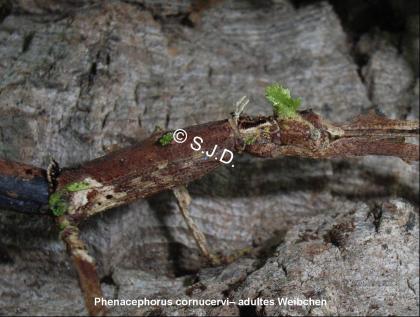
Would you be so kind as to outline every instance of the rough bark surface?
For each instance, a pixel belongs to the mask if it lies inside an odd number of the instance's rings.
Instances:
[[[409,56],[418,56],[418,32],[408,30],[397,47],[385,32],[365,33],[353,48],[331,4],[323,2],[297,7],[286,1],[215,1],[205,5],[184,1],[23,1],[0,1],[0,157],[46,167],[52,155],[63,167],[95,158],[115,148],[128,145],[149,135],[156,125],[170,129],[227,118],[234,102],[245,94],[253,100],[246,110],[251,114],[270,114],[270,106],[264,107],[263,89],[268,83],[281,82],[302,99],[302,104],[337,122],[343,122],[375,105],[389,116],[402,119],[418,117],[418,68]],[[170,192],[95,216],[81,226],[81,234],[97,261],[105,292],[109,298],[174,297],[230,298],[293,296],[326,298],[329,304],[326,310],[292,311],[282,307],[247,307],[253,312],[272,314],[418,314],[418,164],[409,165],[396,158],[367,157],[362,159],[319,161],[289,158],[264,161],[242,156],[234,167],[223,167],[189,186],[192,199],[190,214],[205,235],[212,249],[227,254],[248,246],[254,246],[261,250],[226,267],[199,270],[201,263],[196,246]],[[0,211],[0,314],[86,314],[74,271],[49,217],[36,217]],[[220,315],[247,313],[237,306],[210,308],[178,308],[179,313]],[[159,311],[156,307],[134,310],[121,307],[110,311],[115,315],[125,313],[144,314]],[[161,308],[161,313],[175,313],[174,308]],[[357,58],[362,55],[365,61],[362,65]],[[415,14],[408,19],[412,25]]]

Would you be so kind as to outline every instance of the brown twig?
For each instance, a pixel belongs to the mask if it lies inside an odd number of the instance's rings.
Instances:
[[[382,129],[378,124],[379,118],[371,113],[362,119],[368,122],[371,117],[374,121],[374,128],[370,129],[367,123],[357,130],[352,125],[341,127],[330,124],[312,112],[303,112],[299,119],[278,121],[272,117],[241,117],[238,123],[239,137],[235,132],[228,120],[218,121],[190,127],[185,129],[190,137],[199,136],[204,140],[202,151],[193,151],[190,142],[179,144],[174,141],[164,147],[159,143],[162,133],[153,135],[138,145],[118,151],[76,167],[63,170],[57,180],[57,190],[63,189],[70,184],[82,182],[86,185],[86,190],[70,193],[66,198],[70,205],[66,212],[76,223],[94,214],[141,198],[148,197],[158,192],[186,184],[205,175],[222,164],[215,157],[220,158],[224,149],[234,152],[243,151],[255,156],[266,157],[291,156],[306,157],[317,159],[369,155],[390,155],[399,157],[407,161],[419,160],[418,146],[404,143],[401,135],[416,135],[418,131],[418,122],[408,121],[404,123],[387,119]],[[202,152],[211,150],[218,145],[211,159]],[[373,134],[373,130],[382,132]],[[355,137],[355,131],[360,134]],[[360,117],[356,122],[360,122]]]
[[[184,219],[190,232],[194,239],[200,251],[205,258],[209,261],[211,265],[215,266],[220,264],[220,260],[216,256],[210,252],[207,241],[203,233],[199,229],[193,220],[190,216],[189,211],[189,206],[191,202],[191,198],[185,186],[180,186],[173,189],[174,194],[177,200],[179,208]]]
[[[99,279],[97,273],[94,259],[88,254],[86,245],[84,243],[80,238],[78,228],[68,220],[66,216],[61,216],[57,218],[57,223],[61,230],[60,235],[61,239],[65,242],[69,254],[77,271],[79,279],[79,284],[83,294],[86,308],[90,316],[104,316],[107,310],[105,305],[103,307],[101,300],[99,303],[95,303],[95,298],[102,299],[103,297]]]

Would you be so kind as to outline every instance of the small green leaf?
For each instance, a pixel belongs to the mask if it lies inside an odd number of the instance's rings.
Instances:
[[[298,116],[297,111],[300,105],[301,101],[299,98],[294,99],[292,98],[289,90],[285,88],[278,84],[273,84],[266,87],[266,98],[272,103],[273,107],[273,111],[275,116],[281,119],[287,119],[294,118]]]
[[[173,134],[172,132],[168,132],[166,133],[159,139],[159,143],[163,146],[165,146],[169,144],[173,141]]]

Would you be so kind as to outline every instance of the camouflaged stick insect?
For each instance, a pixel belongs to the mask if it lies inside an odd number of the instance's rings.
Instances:
[[[93,305],[92,298],[102,296],[94,261],[87,253],[85,246],[78,236],[77,224],[93,215],[114,207],[126,204],[140,198],[145,198],[164,190],[175,189],[180,207],[189,227],[194,227],[194,223],[189,223],[187,191],[179,192],[179,188],[203,176],[223,164],[219,161],[209,160],[199,152],[192,151],[189,142],[179,144],[167,137],[160,142],[169,131],[157,131],[145,140],[135,145],[73,167],[60,169],[56,167],[48,173],[44,170],[25,164],[0,160],[0,208],[38,214],[51,214],[56,221],[75,265],[85,300],[86,309],[92,316],[105,314],[105,307]],[[266,90],[267,97],[273,106],[273,115],[252,117],[240,114],[242,106],[238,106],[232,118],[188,127],[184,130],[191,136],[201,136],[205,141],[205,149],[213,149],[217,143],[219,150],[215,154],[220,156],[222,149],[228,149],[236,153],[244,152],[257,157],[269,157],[292,156],[317,159],[371,155],[383,155],[399,157],[407,162],[419,160],[419,146],[405,143],[405,137],[418,136],[420,122],[388,119],[371,112],[360,116],[348,124],[334,125],[311,111],[296,111],[300,101],[292,98],[290,92],[277,84]],[[194,239],[201,244],[199,229],[195,228]],[[209,252],[206,243],[202,243],[200,250]]]

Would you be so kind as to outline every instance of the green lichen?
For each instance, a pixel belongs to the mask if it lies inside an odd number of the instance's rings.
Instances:
[[[68,207],[68,203],[65,199],[62,191],[59,191],[52,194],[49,199],[49,207],[53,214],[58,217],[66,213]]]
[[[67,224],[63,223],[59,223],[58,227],[60,231],[64,230],[67,226]]]
[[[66,213],[69,206],[67,199],[68,193],[82,191],[90,188],[91,187],[89,183],[85,181],[76,182],[66,185],[63,189],[56,192],[50,195],[49,202],[49,207],[53,214],[58,217],[63,215]]]
[[[70,184],[65,187],[66,190],[70,192],[77,192],[83,190],[89,189],[90,188],[90,184],[89,183],[85,181],[80,181],[82,182],[75,182]]]
[[[275,116],[280,119],[292,119],[298,117],[297,110],[302,102],[299,98],[293,99],[291,96],[289,89],[287,89],[278,84],[273,84],[266,87],[266,98],[272,103],[273,107],[273,111]]]
[[[173,134],[170,132],[165,133],[159,140],[159,144],[160,142],[161,146],[165,146],[169,144],[173,141]]]
[[[246,137],[244,141],[246,145],[251,145],[255,143],[257,138],[257,136],[255,135],[250,136]]]

